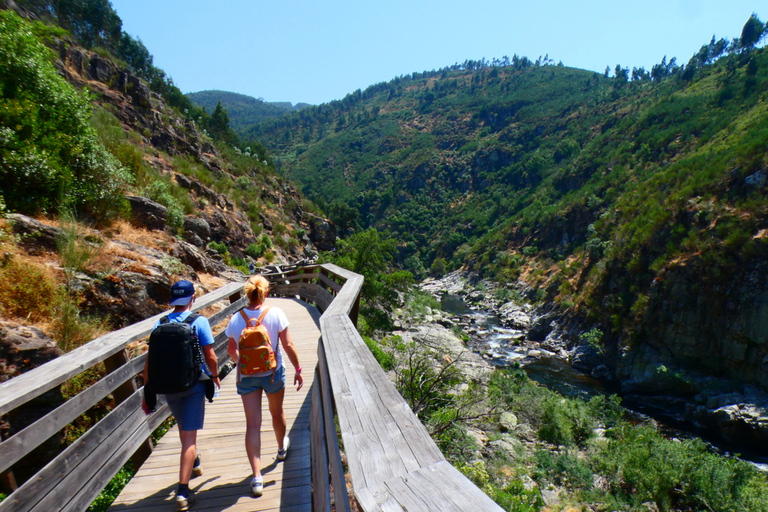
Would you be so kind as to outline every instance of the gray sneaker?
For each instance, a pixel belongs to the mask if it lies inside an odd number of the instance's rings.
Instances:
[[[278,461],[281,461],[285,460],[288,451],[290,447],[290,440],[288,436],[284,437],[283,447],[282,449],[278,449],[277,458]]]
[[[254,477],[250,485],[253,497],[260,497],[263,493],[263,478],[258,479]]]

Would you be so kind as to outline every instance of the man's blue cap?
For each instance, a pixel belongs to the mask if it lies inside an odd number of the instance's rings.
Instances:
[[[184,279],[173,284],[171,291],[171,299],[169,304],[172,306],[185,306],[190,303],[194,296],[194,284]]]

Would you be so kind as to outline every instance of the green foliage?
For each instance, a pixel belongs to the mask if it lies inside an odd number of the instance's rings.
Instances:
[[[166,207],[166,223],[169,228],[176,233],[180,233],[183,229],[185,213],[190,214],[194,211],[194,207],[187,192],[167,178],[157,176],[145,187],[140,191],[144,196]]]
[[[557,453],[548,450],[540,449],[535,454],[536,466],[535,479],[540,482],[550,482],[560,486],[569,486],[588,491],[593,485],[593,472],[588,460],[579,457],[575,452],[565,451]]]
[[[136,472],[131,461],[128,461],[110,481],[106,487],[101,491],[99,495],[90,506],[86,512],[105,512],[114,501],[119,494],[135,474]]]
[[[396,240],[382,237],[382,233],[372,228],[354,234],[347,239],[340,241],[335,252],[321,254],[318,260],[321,263],[330,262],[363,275],[365,279],[362,289],[361,313],[366,317],[368,326],[375,330],[389,327],[389,319],[385,312],[394,310],[398,302],[398,296],[408,290],[413,282],[413,274],[405,271],[394,271],[393,267],[397,244]]]
[[[451,391],[462,379],[461,373],[453,362],[445,361],[439,361],[436,356],[428,347],[420,346],[414,343],[398,344],[395,348],[397,353],[395,357],[398,364],[395,369],[395,383],[398,390],[414,412],[425,422],[435,413],[452,402],[454,395]]]
[[[366,345],[371,351],[377,361],[384,371],[391,371],[395,366],[395,357],[390,353],[386,352],[378,342],[368,336],[362,336],[363,339]]]
[[[522,370],[497,371],[491,377],[491,393],[524,422],[547,430],[546,441],[562,445],[558,450],[538,449],[534,455],[531,475],[542,487],[551,484],[570,490],[574,499],[588,502],[599,510],[639,510],[643,503],[652,502],[662,511],[683,510],[754,511],[767,509],[768,501],[765,492],[768,487],[768,479],[747,462],[717,455],[701,440],[667,439],[654,426],[634,425],[624,420],[619,398],[615,396],[595,396],[587,403],[580,400],[566,399],[530,381]],[[606,438],[583,443],[577,452],[574,432],[583,432],[587,440],[593,436],[586,431],[599,424],[608,427]],[[499,504],[503,503],[497,487],[493,487],[496,492],[490,494]],[[495,468],[490,474],[492,482],[498,479]],[[597,481],[602,482],[600,486],[593,485]]]
[[[192,102],[204,108],[209,112],[213,112],[218,104],[221,104],[228,114],[232,128],[242,136],[246,135],[247,128],[259,122],[280,117],[295,110],[302,108],[301,104],[294,106],[289,103],[268,102],[248,96],[231,92],[210,90],[192,93],[187,95]]]
[[[492,488],[491,498],[507,512],[537,512],[542,509],[544,503],[538,490],[527,490],[524,486],[522,482],[514,480],[501,488]]]
[[[541,424],[538,431],[539,439],[558,445],[571,446],[582,445],[593,436],[593,430],[597,425],[587,406],[582,401],[563,398],[553,393],[545,399],[541,405]]]
[[[594,327],[588,331],[579,334],[579,340],[584,343],[586,343],[591,347],[601,353],[602,353],[604,349],[602,340],[604,333],[598,327]]]
[[[67,352],[79,347],[91,341],[103,333],[109,332],[108,321],[94,317],[83,315],[80,310],[78,297],[69,293],[62,288],[52,300],[53,305],[51,329],[53,337],[62,351]]]
[[[611,491],[622,497],[630,505],[637,506],[646,501],[654,501],[662,510],[681,509],[732,511],[753,510],[764,510],[768,502],[766,495],[757,498],[757,489],[768,489],[768,482],[749,463],[732,459],[724,459],[708,451],[706,445],[698,440],[673,441],[663,438],[659,432],[649,427],[634,427],[624,424],[614,429],[612,441],[600,450],[596,463],[597,467],[603,474],[616,475]]]
[[[71,205],[80,213],[102,221],[112,219],[120,213],[124,200],[122,192],[125,185],[130,182],[130,175],[100,143],[93,129],[89,126],[90,106],[86,97],[71,86],[59,75],[52,63],[52,54],[33,33],[32,26],[8,10],[0,12],[0,150],[3,156],[0,162],[0,189],[10,210],[33,214],[52,211],[62,202]]]

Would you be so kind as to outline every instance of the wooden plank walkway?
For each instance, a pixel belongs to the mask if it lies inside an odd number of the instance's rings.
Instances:
[[[282,308],[290,321],[290,334],[297,348],[303,369],[304,385],[298,393],[292,383],[294,374],[290,363],[285,356],[287,387],[284,404],[291,447],[287,459],[279,464],[276,460],[277,447],[265,396],[263,402],[262,443],[261,460],[265,484],[263,497],[251,498],[250,491],[251,470],[244,449],[245,417],[240,397],[236,394],[234,373],[224,379],[219,397],[212,403],[206,403],[205,428],[198,432],[197,448],[202,457],[203,475],[190,481],[190,486],[197,494],[198,502],[190,509],[195,512],[228,511],[232,512],[259,511],[305,512],[311,511],[310,438],[309,428],[311,401],[310,390],[314,380],[314,369],[317,363],[317,349],[320,336],[319,323],[320,312],[298,299],[268,298],[267,303]],[[180,444],[177,428],[173,428],[158,444],[150,457],[124,489],[110,508],[108,512],[158,512],[176,510],[174,493],[177,485]]]

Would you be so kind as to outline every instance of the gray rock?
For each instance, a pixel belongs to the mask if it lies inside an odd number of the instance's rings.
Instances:
[[[551,507],[560,506],[561,502],[558,491],[551,489],[543,489],[539,492],[541,492],[542,499],[547,507]]]
[[[167,215],[167,209],[166,207],[147,198],[139,196],[127,196],[131,209],[131,219],[134,224],[140,227],[144,227],[151,230],[164,230],[166,225]]]
[[[65,233],[62,229],[55,227],[46,225],[30,217],[19,214],[9,214],[5,217],[10,221],[11,228],[19,237],[20,245],[32,255],[40,255],[46,253],[57,251],[57,240]]]
[[[329,251],[335,248],[336,236],[336,229],[333,223],[325,219],[309,213],[304,213],[304,219],[309,227],[309,239],[318,250],[323,251]]]
[[[497,314],[503,325],[517,329],[528,330],[531,325],[531,319],[529,314],[525,312],[524,307],[514,302],[507,302],[500,307]]]
[[[516,415],[510,412],[505,412],[500,415],[499,421],[502,431],[514,431],[518,424],[518,419]]]
[[[0,382],[4,381],[13,376],[22,373],[60,356],[62,352],[58,347],[56,342],[45,334],[42,330],[32,326],[27,326],[8,321],[0,321]]]
[[[488,446],[492,451],[501,452],[511,459],[515,459],[524,455],[525,451],[524,445],[520,440],[513,437],[504,437],[504,438],[493,441],[488,444]]]

